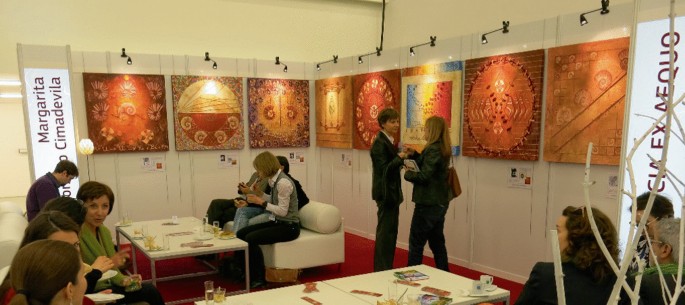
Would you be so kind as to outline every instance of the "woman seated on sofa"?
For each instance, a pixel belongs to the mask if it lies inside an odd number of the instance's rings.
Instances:
[[[592,231],[587,212],[585,206],[580,208],[569,206],[563,210],[562,216],[558,218],[556,226],[559,242],[563,273],[563,280],[567,305],[602,305],[607,304],[616,279],[609,262],[601,251]],[[556,283],[553,263],[538,262],[533,268],[529,278],[515,304],[527,305],[546,304],[557,304]],[[607,216],[598,209],[592,208],[593,217],[598,229],[614,263],[618,262],[618,235],[615,227]]]
[[[9,301],[9,305],[27,305],[31,304],[56,305],[66,304],[81,305],[87,285],[84,275],[84,265],[81,260],[78,252],[73,245],[62,241],[48,240],[40,240],[31,243],[19,249],[11,264],[11,273],[10,286],[15,293]]]
[[[47,239],[66,242],[75,246],[78,251],[79,247],[79,240],[78,236],[79,230],[79,226],[70,218],[61,212],[57,211],[42,211],[31,221],[25,230],[25,233],[19,247],[20,249],[29,244],[35,241]],[[98,280],[102,277],[102,273],[114,267],[111,261],[108,257],[100,257],[90,266],[86,266],[86,273],[85,278],[87,282],[87,293],[92,293]],[[0,300],[4,300],[3,305],[7,304],[11,298],[16,292],[10,288],[10,279],[12,272],[5,280],[0,287]]]
[[[88,181],[80,187],[77,194],[77,199],[83,201],[86,211],[84,223],[81,228],[80,241],[80,247],[83,258],[86,263],[92,263],[100,256],[107,256],[113,261],[117,275],[106,281],[99,281],[96,290],[111,289],[116,293],[123,294],[124,298],[117,301],[117,304],[125,304],[142,301],[147,302],[152,305],[164,305],[164,301],[156,287],[146,283],[142,284],[142,288],[136,291],[125,291],[125,277],[118,269],[125,266],[127,261],[130,257],[127,251],[116,251],[112,240],[112,236],[108,228],[102,224],[111,212],[114,204],[114,195],[112,191],[107,185],[94,181]]]
[[[270,194],[265,194],[260,197],[253,194],[247,195],[247,202],[263,206],[267,212],[271,213],[270,221],[246,227],[237,232],[237,237],[247,242],[249,246],[251,287],[255,288],[265,284],[265,274],[264,259],[259,245],[290,241],[299,237],[300,231],[297,197],[294,184],[281,169],[281,165],[273,154],[267,151],[259,154],[252,163],[261,179],[267,179],[272,189]],[[237,258],[243,257],[239,254]]]

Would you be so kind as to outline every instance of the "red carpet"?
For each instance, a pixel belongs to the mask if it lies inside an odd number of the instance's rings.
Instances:
[[[373,272],[373,257],[374,241],[356,235],[345,233],[345,263],[339,265],[332,265],[305,269],[300,276],[300,282],[312,282]],[[194,277],[169,281],[158,282],[158,287],[166,302],[203,296],[203,281],[213,279],[215,287],[226,287],[229,292],[244,288],[242,285],[216,274],[202,277]],[[199,260],[194,258],[183,258],[157,262],[157,276],[161,277],[185,273],[207,271],[207,267]],[[495,277],[495,282],[498,286],[511,292],[511,303],[515,302],[522,288],[521,284]],[[450,264],[450,272],[472,279],[479,279],[481,273],[476,271]],[[149,261],[137,252],[138,262],[138,270],[145,280],[151,278]],[[398,268],[406,266],[408,251],[397,248],[393,267]],[[425,257],[424,264],[434,266],[433,258]],[[271,283],[267,288],[281,287]],[[218,262],[214,261],[214,266]]]

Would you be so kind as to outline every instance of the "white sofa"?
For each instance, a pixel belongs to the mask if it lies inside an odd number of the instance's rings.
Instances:
[[[0,202],[0,269],[10,265],[14,256],[17,251],[23,237],[25,229],[28,224],[28,222],[24,215],[21,207],[14,203],[10,202]]]
[[[299,211],[301,228],[300,235],[296,240],[260,246],[263,252],[265,265],[268,268],[300,269],[318,266],[343,263],[345,258],[344,235],[343,224],[339,209],[332,205],[315,201],[311,201]]]

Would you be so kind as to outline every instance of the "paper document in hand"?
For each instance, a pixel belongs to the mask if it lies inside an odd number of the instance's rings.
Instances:
[[[416,171],[420,171],[420,170],[415,160],[409,159],[405,159],[404,162],[404,164],[407,169],[407,170]]]

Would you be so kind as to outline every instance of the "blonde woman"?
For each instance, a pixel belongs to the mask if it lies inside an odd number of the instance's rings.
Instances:
[[[419,167],[418,171],[407,170],[404,176],[405,180],[413,183],[412,200],[415,204],[410,230],[408,264],[409,266],[418,265],[422,263],[424,245],[428,243],[434,255],[436,267],[449,272],[445,239],[443,231],[446,211],[449,203],[447,178],[448,174],[447,170],[451,156],[451,144],[446,123],[442,117],[433,116],[427,119],[424,129],[424,137],[426,144],[421,154],[415,152],[411,154],[410,158],[415,159]]]

